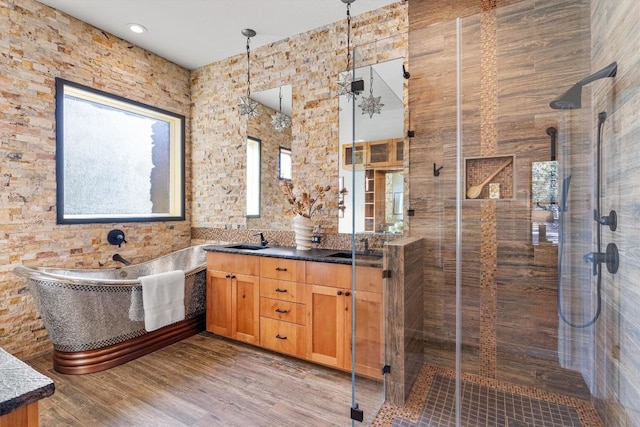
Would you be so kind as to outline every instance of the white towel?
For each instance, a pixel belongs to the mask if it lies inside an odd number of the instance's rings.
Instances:
[[[184,297],[185,282],[184,277],[184,272],[181,270],[172,271],[148,276],[143,276],[139,278],[142,285],[142,290],[143,304],[145,315],[145,329],[149,332],[179,321],[184,320],[185,316]]]

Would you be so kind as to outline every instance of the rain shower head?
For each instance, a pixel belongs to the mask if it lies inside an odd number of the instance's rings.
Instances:
[[[554,109],[576,109],[581,108],[581,93],[582,87],[596,80],[609,77],[615,77],[617,72],[617,62],[613,62],[606,67],[597,72],[590,75],[575,84],[558,98],[554,100],[550,103],[550,107]]]

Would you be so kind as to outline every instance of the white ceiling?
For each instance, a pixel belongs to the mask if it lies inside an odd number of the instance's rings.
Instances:
[[[240,33],[243,28],[251,28],[258,34],[250,40],[252,48],[264,45],[315,29],[346,18],[346,4],[341,0],[38,0],[45,4],[156,54],[188,69],[193,69],[242,53],[246,51],[246,38]],[[351,6],[352,17],[402,0],[356,0]],[[137,35],[128,29],[127,23],[138,23],[147,28],[148,32]]]

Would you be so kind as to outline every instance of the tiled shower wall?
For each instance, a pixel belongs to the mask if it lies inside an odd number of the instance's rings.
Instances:
[[[589,0],[546,1],[536,0],[510,1],[470,0],[452,3],[435,16],[429,12],[439,8],[442,2],[430,1],[409,2],[409,56],[412,73],[409,95],[410,122],[417,135],[410,142],[410,205],[416,215],[410,219],[411,235],[425,238],[425,353],[427,362],[452,367],[455,359],[456,217],[456,16],[462,17],[462,158],[514,156],[514,198],[501,200],[467,199],[462,201],[462,351],[463,371],[557,393],[588,397],[590,393],[579,373],[561,367],[558,361],[558,316],[556,311],[557,247],[550,243],[532,244],[531,163],[550,160],[550,141],[545,129],[557,125],[558,113],[549,108],[549,102],[591,71]],[[444,167],[437,178],[432,173],[434,163]]]
[[[14,267],[23,265],[97,268],[116,264],[110,258],[116,251],[133,262],[141,262],[190,245],[190,202],[187,200],[187,220],[174,222],[76,225],[56,225],[55,122],[55,78],[59,77],[155,106],[186,116],[187,189],[185,194],[190,195],[189,177],[190,173],[189,117],[190,113],[189,71],[33,0],[0,0],[0,219],[0,347],[20,358],[50,349],[50,342],[23,280],[12,273]],[[114,228],[120,228],[126,233],[127,243],[120,249],[107,243],[107,233]]]
[[[640,231],[638,224],[638,209],[640,173],[638,147],[640,140],[640,27],[640,6],[631,0],[591,0],[592,59],[594,72],[615,61],[619,64],[615,79],[593,83],[593,124],[599,112],[607,112],[608,116],[604,126],[602,148],[603,160],[602,199],[601,208],[605,216],[614,208],[618,215],[618,226],[615,232],[603,226],[602,239],[603,248],[610,242],[617,243],[620,255],[620,268],[613,276],[604,267],[602,279],[603,309],[595,330],[595,382],[594,399],[596,408],[607,426],[639,426],[640,421],[640,281],[638,274],[640,267],[637,256]]]

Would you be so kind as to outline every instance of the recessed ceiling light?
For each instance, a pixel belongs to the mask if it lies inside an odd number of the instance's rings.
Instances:
[[[130,30],[131,31],[135,33],[139,34],[147,32],[147,29],[143,26],[139,24],[135,23],[129,23],[127,25]]]

